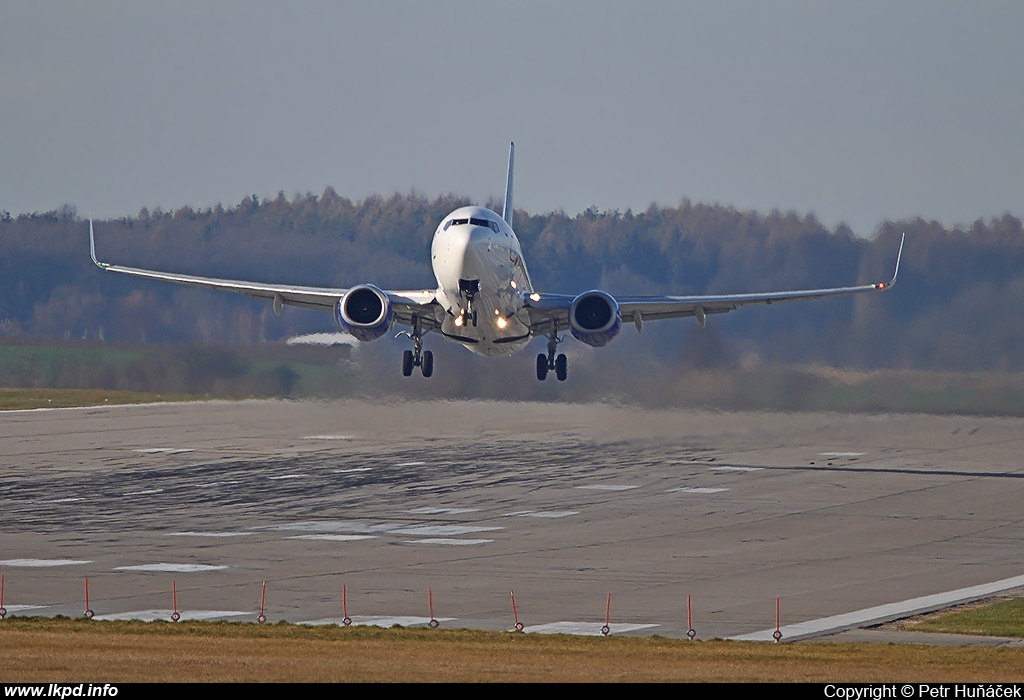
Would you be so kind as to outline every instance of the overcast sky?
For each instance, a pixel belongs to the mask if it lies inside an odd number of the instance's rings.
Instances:
[[[532,211],[645,208],[652,202],[672,206],[685,197],[747,209],[813,212],[830,227],[842,221],[867,236],[884,220],[918,215],[950,225],[1005,213],[1024,214],[1024,66],[1020,46],[1024,2],[924,2],[608,2],[264,2],[259,0],[150,3],[5,1],[0,8],[0,207],[16,214],[75,204],[82,216],[132,216],[141,208],[235,204],[244,196],[321,192],[329,185],[350,198],[414,190],[428,196],[451,192],[482,202],[501,195],[509,140],[517,141],[516,206]]]

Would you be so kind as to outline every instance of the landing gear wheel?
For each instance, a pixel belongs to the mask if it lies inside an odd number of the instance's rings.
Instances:
[[[537,378],[541,381],[545,380],[548,372],[548,365],[546,356],[540,353],[537,357],[536,369],[537,367]]]
[[[257,618],[258,623],[263,624],[265,623],[267,618],[262,614],[260,614]]]
[[[171,618],[170,618],[172,622],[178,622],[181,618],[180,614],[179,613],[175,611],[176,612],[172,613]]]
[[[471,322],[473,327],[477,327],[478,323],[478,320],[477,311],[474,310],[471,314]]]
[[[555,364],[555,368],[556,376],[559,381],[565,381],[567,377],[567,358],[565,354],[559,354],[556,359]]]
[[[413,353],[409,350],[403,351],[402,372],[403,376],[411,376],[413,368]]]
[[[84,613],[84,616],[88,619],[90,619],[94,617],[94,613],[91,609],[87,609]]]
[[[433,358],[432,351],[427,350],[423,352],[422,358],[421,369],[423,377],[428,378],[432,375],[433,369]]]
[[[435,629],[439,627],[439,621],[435,619],[431,619],[428,625],[430,628]]]
[[[351,625],[353,623],[352,622],[351,618],[346,616],[343,620],[343,625],[347,627]]]
[[[606,636],[610,634],[610,628],[608,625],[604,625],[603,627],[602,625],[601,631],[602,635]]]
[[[514,626],[517,632],[523,632],[524,628],[524,624],[520,622],[516,622]]]

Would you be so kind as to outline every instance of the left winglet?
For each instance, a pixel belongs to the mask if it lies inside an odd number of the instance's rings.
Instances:
[[[89,223],[90,245],[90,253],[93,263],[99,267],[105,269],[109,265],[99,262],[97,259],[95,248],[93,221],[90,219]]]

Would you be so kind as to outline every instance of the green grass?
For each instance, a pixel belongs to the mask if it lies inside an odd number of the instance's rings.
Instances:
[[[161,394],[145,392],[117,391],[94,389],[38,389],[0,388],[0,411],[45,408],[60,408],[108,405],[200,400],[210,397],[187,394]]]
[[[921,621],[909,623],[907,629],[915,631],[938,632],[973,635],[1024,638],[1024,599],[1014,599],[977,607],[969,607],[939,615],[931,616]]]

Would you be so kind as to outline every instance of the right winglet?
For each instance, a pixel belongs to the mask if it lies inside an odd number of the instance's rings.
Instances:
[[[902,252],[905,240],[905,231],[902,235],[893,276],[891,280],[887,283],[877,283],[877,288],[883,290],[893,286],[895,283],[897,278]]]
[[[90,253],[93,263],[99,267],[104,269],[108,267],[107,263],[102,263],[97,260],[95,249],[94,231],[93,226],[93,222],[90,218],[89,224],[90,244]]]

